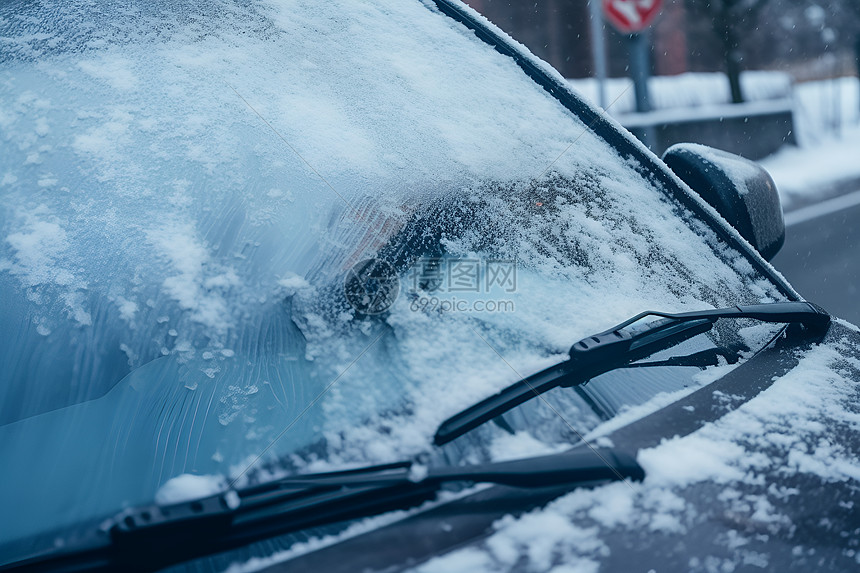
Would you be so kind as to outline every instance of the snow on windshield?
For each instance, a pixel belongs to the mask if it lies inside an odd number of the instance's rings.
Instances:
[[[303,450],[302,459],[336,464],[381,461],[428,450],[435,425],[464,405],[562,357],[573,341],[650,306],[666,310],[779,299],[776,289],[706,227],[664,196],[641,168],[613,150],[505,57],[426,3],[397,1],[303,2],[149,2],[124,6],[46,0],[34,7],[17,1],[0,6],[0,293],[0,363],[0,436],[25,452],[33,435],[42,435],[41,453],[27,471],[96,472],[112,459],[112,477],[72,486],[82,497],[101,487],[102,510],[150,498],[158,485],[181,473],[215,474],[247,463],[280,435],[270,454]],[[445,257],[516,264],[516,286],[492,294],[513,303],[512,312],[438,312],[414,308],[415,297],[401,295],[387,314],[368,320],[333,301],[352,262],[378,255],[392,237],[422,237],[434,235]],[[459,295],[471,308],[484,293]],[[67,448],[68,443],[95,443],[106,448]]]

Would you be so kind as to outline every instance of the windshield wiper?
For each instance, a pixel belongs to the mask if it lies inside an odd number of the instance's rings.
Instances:
[[[521,404],[557,387],[569,387],[582,384],[599,375],[628,365],[658,352],[672,347],[696,335],[709,331],[717,319],[753,319],[776,323],[799,323],[811,329],[826,328],[830,321],[830,314],[810,302],[781,302],[766,304],[741,306],[673,314],[653,311],[643,312],[603,332],[585,338],[571,346],[569,359],[525,378],[509,386],[498,393],[467,408],[443,422],[437,430],[434,440],[437,445],[443,445]],[[640,331],[632,331],[626,328],[648,316],[664,317]]]
[[[168,506],[148,506],[129,509],[109,520],[94,534],[100,538],[74,548],[58,549],[0,567],[4,571],[151,571],[201,556],[221,552],[280,534],[416,506],[432,498],[444,484],[453,482],[492,483],[523,488],[565,487],[570,489],[625,479],[641,481],[645,473],[632,456],[612,448],[567,452],[504,462],[420,469],[409,462],[390,464],[345,471],[285,478]]]

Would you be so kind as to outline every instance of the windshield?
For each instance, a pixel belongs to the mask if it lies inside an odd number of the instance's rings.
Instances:
[[[153,499],[165,482],[181,474],[244,476],[254,462],[282,458],[297,472],[413,457],[431,450],[434,430],[445,418],[525,375],[563,359],[572,342],[648,308],[677,311],[783,299],[771,281],[678,203],[639,164],[615,151],[505,57],[462,26],[423,2],[170,2],[6,2],[0,9],[0,359],[0,446],[5,468],[0,476],[1,542]],[[647,384],[623,383],[601,398],[609,418],[621,406],[690,384],[690,374],[656,377],[643,371]],[[385,260],[398,282],[380,306],[350,295],[350,278],[368,270],[365,260]],[[565,427],[540,426],[539,414],[518,426],[540,443],[570,442]],[[570,413],[583,397],[567,392]]]

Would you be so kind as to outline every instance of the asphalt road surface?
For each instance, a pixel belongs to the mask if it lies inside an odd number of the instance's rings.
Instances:
[[[784,246],[772,263],[788,280],[803,297],[818,304],[836,316],[860,326],[860,190],[852,192],[786,213],[786,240]]]

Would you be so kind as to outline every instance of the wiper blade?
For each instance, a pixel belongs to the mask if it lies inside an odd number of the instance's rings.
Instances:
[[[201,556],[221,552],[262,539],[289,532],[415,506],[432,498],[444,484],[453,482],[492,483],[524,488],[568,487],[573,488],[625,479],[641,481],[645,473],[632,456],[614,449],[567,452],[518,460],[463,466],[429,468],[422,475],[413,464],[406,462],[345,471],[286,478],[169,506],[146,506],[126,510],[107,522],[100,531],[102,545],[57,550],[4,566],[0,570],[31,571],[152,571]]]
[[[689,355],[681,356],[675,356],[660,360],[656,360],[647,362],[637,362],[624,366],[629,369],[652,367],[679,366],[703,368],[711,366],[716,366],[720,364],[720,359],[729,364],[735,364],[740,360],[741,356],[740,351],[733,348],[717,347],[700,351]]]
[[[674,346],[696,335],[709,331],[717,319],[754,319],[775,323],[799,323],[813,330],[826,328],[830,321],[830,314],[810,302],[782,302],[768,304],[750,305],[681,313],[668,313],[653,311],[643,312],[603,332],[585,338],[571,346],[569,359],[523,379],[509,386],[498,393],[467,408],[442,423],[435,434],[434,441],[437,445],[443,445],[521,404],[557,387],[567,387],[582,384],[599,375],[627,365]],[[644,330],[632,332],[626,328],[648,316],[657,316],[665,319],[654,323]]]

